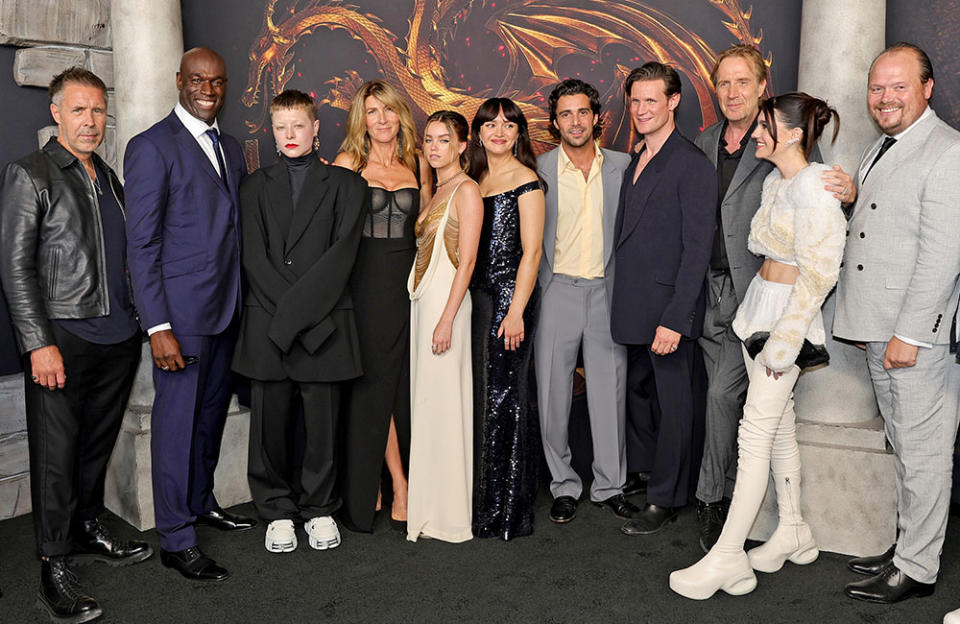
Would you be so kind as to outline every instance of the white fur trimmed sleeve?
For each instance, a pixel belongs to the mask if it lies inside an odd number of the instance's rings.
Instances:
[[[799,174],[802,178],[796,180],[786,194],[795,207],[794,224],[794,252],[799,274],[791,292],[783,314],[772,329],[769,338],[756,360],[775,372],[785,372],[794,364],[813,319],[837,281],[846,237],[846,222],[837,199],[824,189],[820,177],[822,167],[811,167]]]

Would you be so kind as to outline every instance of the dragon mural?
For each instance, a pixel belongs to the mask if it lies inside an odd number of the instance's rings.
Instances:
[[[253,113],[246,123],[251,135],[263,129],[269,100],[284,89],[296,72],[296,48],[299,42],[321,30],[344,31],[363,44],[383,78],[399,87],[409,100],[419,125],[434,111],[445,108],[456,109],[470,119],[484,99],[494,94],[509,97],[517,102],[529,120],[534,147],[539,153],[554,146],[546,129],[547,113],[541,91],[561,80],[556,68],[572,54],[599,63],[608,45],[627,50],[635,59],[656,60],[673,65],[689,79],[697,94],[703,126],[716,122],[709,76],[716,55],[703,39],[663,12],[636,0],[413,0],[406,37],[402,39],[385,27],[378,17],[340,0],[268,0],[261,29],[250,48],[248,80],[240,101]],[[451,85],[447,77],[447,47],[455,42],[458,28],[477,13],[486,18],[485,27],[499,37],[508,68],[497,88],[474,92]],[[752,7],[743,11],[738,0],[703,0],[722,14],[724,27],[739,41],[758,46],[763,33],[753,34],[750,23]],[[344,75],[330,77],[322,104],[345,110],[363,81],[373,78],[349,69]],[[630,144],[632,129],[621,107],[606,107],[603,144]],[[614,80],[608,81],[602,95],[606,101],[620,97],[618,89],[630,68],[617,63]],[[249,168],[258,164],[258,141],[251,138],[245,147]]]

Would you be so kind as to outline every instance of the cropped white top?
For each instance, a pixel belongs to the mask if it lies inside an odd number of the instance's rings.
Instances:
[[[830,168],[821,164],[811,164],[790,179],[783,179],[778,169],[774,169],[764,181],[760,208],[752,219],[748,245],[750,251],[782,263],[794,265],[800,270],[782,314],[772,325],[768,315],[756,314],[748,305],[740,305],[732,329],[742,341],[758,332],[769,332],[770,336],[757,358],[758,362],[775,371],[784,372],[794,364],[805,339],[816,345],[824,345],[825,333],[819,313],[824,300],[837,282],[846,237],[846,222],[838,201],[823,187],[822,174]],[[744,299],[745,304],[752,300],[748,293],[759,281],[753,280]]]

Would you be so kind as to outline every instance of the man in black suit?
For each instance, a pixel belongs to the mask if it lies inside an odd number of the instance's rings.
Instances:
[[[341,505],[334,489],[339,382],[357,377],[362,373],[358,340],[348,282],[360,242],[363,211],[369,202],[367,184],[360,176],[340,167],[324,165],[311,152],[319,126],[314,100],[303,92],[289,90],[277,95],[270,107],[281,162],[249,175],[239,190],[244,251],[242,261],[248,285],[233,369],[251,379],[252,406],[248,476],[253,498],[261,517],[269,521],[264,544],[269,552],[288,552],[298,546],[293,522],[302,520],[312,548],[324,550],[340,545],[340,532],[331,516]],[[294,430],[301,409],[305,426],[305,447],[300,467],[294,466]]]
[[[674,116],[682,95],[678,72],[666,65],[652,61],[632,71],[623,85],[635,129],[645,140],[625,172],[615,230],[617,272],[615,276],[611,315],[612,339],[628,347],[627,403],[628,433],[628,464],[651,474],[647,490],[647,504],[639,516],[622,526],[628,536],[656,533],[685,505],[698,467],[697,430],[703,427],[702,401],[695,400],[703,385],[695,383],[699,355],[696,342],[702,331],[704,308],[704,280],[712,244],[717,183],[715,170],[704,154],[677,131]]]

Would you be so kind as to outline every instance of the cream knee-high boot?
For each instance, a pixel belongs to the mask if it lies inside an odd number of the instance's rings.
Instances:
[[[770,573],[780,570],[787,559],[798,565],[810,564],[817,559],[819,551],[809,526],[802,518],[800,503],[801,479],[799,470],[780,474],[773,474],[777,496],[779,521],[777,528],[768,541],[748,552],[749,561],[754,570]]]

